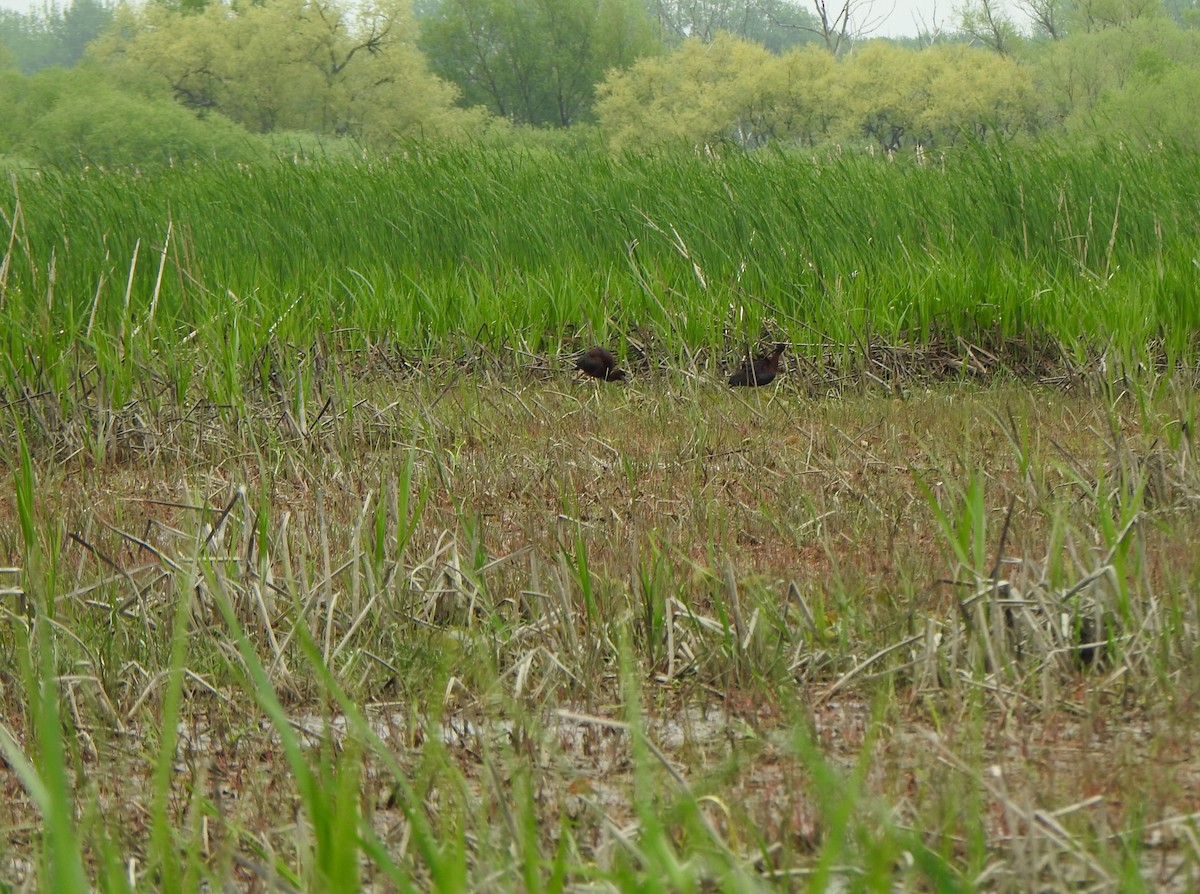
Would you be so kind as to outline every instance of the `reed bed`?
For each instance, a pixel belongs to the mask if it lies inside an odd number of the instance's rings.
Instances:
[[[6,360],[0,398],[0,653],[0,890],[170,891],[1190,891],[1200,879],[1195,820],[1200,642],[1194,324],[1195,161],[1178,153],[1111,149],[1088,156],[975,147],[933,163],[775,154],[581,157],[417,148],[390,161],[132,173],[46,172],[12,182],[0,304]],[[790,343],[778,381],[743,395],[722,376],[764,337]],[[615,347],[631,374],[623,385],[580,379],[569,352],[599,340]]]
[[[615,343],[635,332],[663,357],[716,356],[757,340],[765,328],[843,369],[861,361],[867,345],[1054,345],[1068,358],[1176,364],[1192,362],[1200,210],[1191,195],[1198,174],[1195,154],[1114,148],[1082,153],[974,146],[922,164],[857,156],[811,157],[778,152],[610,157],[422,148],[386,160],[185,168],[152,173],[47,171],[15,178],[0,211],[9,236],[0,282],[7,384],[45,380],[57,390],[94,363],[119,404],[128,381],[118,368],[128,360],[163,365],[177,390],[192,397],[229,402],[269,340],[298,345],[335,332],[356,350],[385,343],[421,357],[457,355],[468,338],[500,357],[516,350],[553,353],[572,332]],[[198,358],[220,373],[194,383],[187,374]]]

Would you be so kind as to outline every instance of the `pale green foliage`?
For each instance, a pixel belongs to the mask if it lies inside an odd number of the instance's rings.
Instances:
[[[274,0],[267,4],[247,6],[241,14],[232,17],[220,3],[209,6],[201,16],[181,16],[185,30],[194,25],[201,46],[212,46],[218,56],[210,63],[219,84],[230,86],[216,101],[223,110],[253,130],[267,132],[281,128],[330,132],[336,119],[330,106],[336,101],[335,80],[325,68],[346,51],[336,46],[337,37],[315,9],[307,9],[304,0]]]
[[[1126,88],[1106,94],[1087,121],[1072,119],[1067,122],[1071,133],[1080,130],[1093,137],[1127,137],[1131,139],[1141,138],[1153,143],[1169,142],[1177,147],[1193,152],[1200,148],[1200,120],[1195,111],[1200,107],[1200,68],[1174,64],[1162,74],[1138,75]]]
[[[733,138],[741,145],[753,145],[793,127],[804,129],[813,127],[827,101],[827,88],[821,79],[825,64],[817,59],[817,50],[795,50],[783,57],[775,56],[759,45],[721,33],[709,44],[696,39],[684,41],[671,56],[643,59],[625,72],[612,72],[599,90],[595,113],[613,149],[678,142],[701,143]]]
[[[1055,41],[1022,38],[998,7],[982,0],[961,13],[975,25],[988,49],[952,41],[918,49],[883,40],[861,42],[837,61],[800,51],[780,58],[723,33],[711,42],[689,39],[666,57],[643,60],[625,70],[612,72],[599,91],[596,114],[609,145],[616,149],[641,148],[676,142],[695,145],[728,139],[749,148],[770,140],[810,145],[839,142],[897,150],[916,144],[947,146],[964,136],[1026,138],[1052,133],[1065,125],[1073,138],[1102,137],[1176,141],[1192,146],[1196,130],[1188,104],[1200,79],[1200,51],[1195,32],[1179,26],[1156,0],[1083,0],[1037,0],[1025,8],[1039,34],[1055,35]]]
[[[362,7],[353,13],[326,0],[271,0],[236,8],[213,3],[197,14],[183,14],[154,4],[138,11],[124,6],[118,13],[119,28],[93,49],[96,59],[154,72],[184,104],[197,109],[216,109],[254,131],[297,130],[354,136],[377,148],[387,148],[398,138],[471,132],[482,125],[480,113],[454,109],[455,88],[430,74],[413,42],[417,33],[406,1],[397,0]]]
[[[1197,132],[1188,105],[1200,75],[1196,37],[1156,0],[1031,0],[1024,8],[1039,33],[1058,35],[1057,41],[1021,38],[1012,44],[1011,23],[983,0],[961,12],[990,12],[994,49],[1014,49],[1002,55],[951,41],[920,50],[887,41],[861,41],[838,60],[805,46],[781,55],[722,31],[712,40],[686,39],[667,54],[639,0],[426,0],[422,41],[407,0],[350,6],[328,0],[267,0],[245,4],[209,3],[124,5],[113,10],[114,26],[88,50],[97,77],[134,92],[120,101],[109,91],[92,104],[90,86],[65,106],[60,80],[7,78],[0,91],[0,151],[116,161],[116,151],[145,149],[153,159],[206,156],[247,137],[230,130],[230,121],[255,134],[309,134],[311,141],[385,152],[414,137],[449,137],[503,143],[586,147],[598,134],[613,149],[731,142],[746,149],[773,142],[807,146],[834,143],[902,150],[916,143],[945,147],[966,134],[985,139],[1066,132],[1074,139],[1166,140],[1193,146]],[[589,128],[556,141],[513,125],[581,125]],[[162,101],[172,99],[206,122],[163,115]],[[89,113],[115,112],[135,126],[85,120]],[[157,120],[170,130],[153,140],[145,129]],[[698,16],[720,11],[702,5],[688,8]],[[682,5],[666,5],[660,11],[687,12]],[[143,101],[154,107],[141,110],[126,107]]]
[[[232,12],[218,4],[209,7],[203,14],[185,17],[158,4],[148,4],[145,8],[122,5],[117,10],[113,29],[91,45],[89,55],[93,61],[103,64],[126,63],[121,75],[129,76],[136,71],[148,71],[172,91],[181,102],[195,108],[206,108],[218,105],[222,87],[219,74],[225,47],[219,29]]]
[[[1193,149],[1200,147],[1200,125],[1194,111],[1200,96],[1200,35],[1194,30],[1180,30],[1164,20],[1140,20],[1125,27],[1072,37],[1059,49],[1064,56],[1074,51],[1091,63],[1092,80],[1082,102],[1077,103],[1064,120],[1066,128],[1076,139],[1121,138],[1163,140]]]
[[[1052,123],[1063,123],[1075,139],[1128,136],[1182,141],[1194,145],[1196,133],[1192,103],[1200,80],[1200,36],[1193,30],[1179,28],[1165,18],[1141,18],[1122,27],[1072,35],[1054,44],[1034,69],[1044,107],[1042,117]]]
[[[14,70],[6,66],[4,48],[0,45],[0,120],[9,122],[11,126],[0,127],[0,153],[10,152],[15,135],[15,130],[11,125],[17,118],[17,90],[24,79]]]
[[[921,54],[920,59],[928,87],[928,104],[915,120],[920,133],[940,143],[952,143],[959,133],[984,138],[995,132],[1011,135],[1021,131],[1031,124],[1037,106],[1030,70],[1012,60],[984,50],[956,44],[938,44]]]
[[[815,48],[801,48],[776,57],[756,45],[723,34],[710,44],[688,40],[670,57],[643,60],[626,72],[613,72],[604,86],[596,112],[610,144],[617,149],[681,142],[694,144],[730,139],[749,147],[774,138],[810,146],[829,139],[858,140],[865,136],[880,147],[896,149],[912,140],[948,144],[965,132],[984,139],[997,132],[1012,134],[1032,125],[1036,105],[1029,71],[1014,61],[977,48],[945,44],[923,51],[907,50],[885,41],[870,42],[840,61]]]
[[[1131,22],[1166,18],[1166,9],[1161,0],[1075,0],[1070,5],[1069,20],[1072,30],[1092,32],[1129,25]]]
[[[829,125],[837,113],[833,93],[837,64],[831,54],[815,45],[792,50],[782,56],[771,68],[776,85],[774,93],[773,121],[775,135],[788,137],[801,144],[815,145],[826,137]]]
[[[889,149],[900,148],[906,138],[917,130],[919,117],[930,103],[922,53],[903,49],[882,41],[869,43],[854,52],[839,68],[838,85],[841,115],[838,130],[845,139],[852,139],[867,135],[874,143]]]
[[[5,116],[13,135],[10,151],[35,163],[113,165],[125,164],[152,165],[207,158],[248,161],[262,157],[264,147],[223,116],[211,113],[203,120],[159,92],[140,88],[135,84],[115,82],[87,65],[72,69],[48,69],[27,78],[16,77],[0,107],[12,103]]]

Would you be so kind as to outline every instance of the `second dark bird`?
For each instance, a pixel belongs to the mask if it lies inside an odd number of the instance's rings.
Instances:
[[[608,381],[619,381],[625,379],[625,371],[618,369],[615,356],[608,350],[598,347],[594,347],[584,352],[576,361],[576,368],[591,377]]]
[[[759,357],[744,363],[741,368],[731,375],[729,379],[729,385],[734,387],[745,386],[757,387],[771,383],[778,373],[780,358],[786,347],[784,344],[776,344],[769,355]]]

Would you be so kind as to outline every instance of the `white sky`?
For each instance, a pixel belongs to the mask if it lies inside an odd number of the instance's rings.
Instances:
[[[875,36],[914,36],[920,31],[940,26],[943,30],[954,30],[957,18],[956,9],[962,5],[962,0],[874,0],[870,15],[859,15],[860,21],[879,25],[871,30]]]
[[[8,0],[0,0],[0,9],[9,10],[25,13],[35,10],[40,12],[45,4],[39,0]]]
[[[43,5],[41,2],[31,2],[31,0],[0,0],[0,9],[10,10],[27,13],[32,9],[40,11]]]
[[[953,30],[956,19],[955,8],[961,5],[962,0],[870,0],[869,14],[859,15],[860,20],[876,25],[871,32],[877,36],[916,35],[919,20],[924,27],[939,25],[946,30]],[[41,10],[46,0],[0,0],[0,8],[27,13],[32,9]],[[859,9],[866,11],[868,0],[862,0]],[[57,0],[61,4],[70,0]]]

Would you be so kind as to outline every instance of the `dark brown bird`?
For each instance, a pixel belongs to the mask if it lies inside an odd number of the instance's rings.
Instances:
[[[778,375],[780,358],[786,347],[784,344],[776,344],[769,355],[759,357],[747,362],[729,378],[729,385],[734,387],[745,386],[755,387],[768,384]]]
[[[584,352],[577,360],[576,368],[582,371],[588,376],[609,381],[619,381],[624,379],[626,375],[625,371],[616,368],[617,364],[615,356],[608,350],[598,347],[594,347]]]

